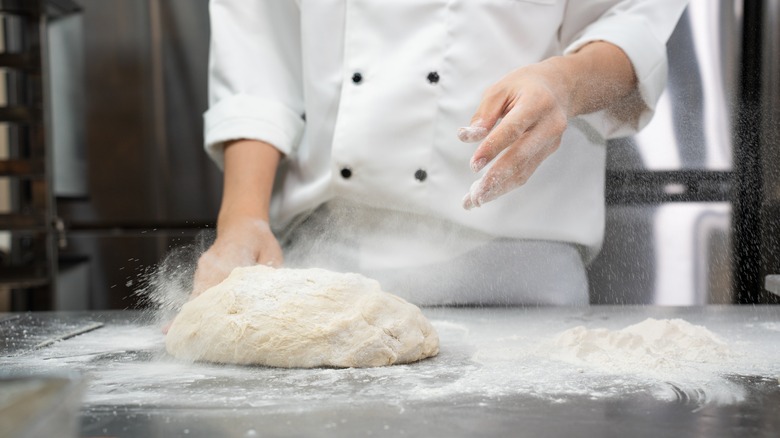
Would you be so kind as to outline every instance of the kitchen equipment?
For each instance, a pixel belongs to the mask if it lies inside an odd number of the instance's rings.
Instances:
[[[765,289],[768,291],[780,296],[780,275],[767,275],[765,278]]]

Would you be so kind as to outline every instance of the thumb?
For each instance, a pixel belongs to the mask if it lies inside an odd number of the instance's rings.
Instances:
[[[284,255],[277,241],[275,239],[270,242],[268,242],[266,247],[260,252],[256,258],[256,263],[276,268],[281,268],[284,262]]]

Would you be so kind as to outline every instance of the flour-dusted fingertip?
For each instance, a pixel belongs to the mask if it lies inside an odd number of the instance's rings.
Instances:
[[[498,198],[503,193],[499,186],[493,185],[492,186],[483,188],[483,190],[477,195],[476,200],[476,204],[481,206],[490,202]]]
[[[482,118],[476,118],[471,121],[470,125],[466,127],[462,127],[458,129],[458,136],[461,141],[469,143],[478,142],[484,139],[488,135],[489,131],[483,124]]]
[[[468,142],[469,140],[468,141],[469,136],[467,127],[459,127],[457,131],[457,135],[460,141],[464,142]]]
[[[462,201],[462,205],[465,210],[470,210],[474,208],[474,205],[471,199],[470,193],[467,193],[464,197]]]
[[[472,158],[470,163],[470,167],[471,169],[474,173],[478,173],[480,171],[486,166],[487,162],[488,162],[486,158],[481,158],[476,160]]]
[[[489,131],[486,128],[477,126],[470,126],[468,127],[463,127],[459,128],[457,134],[459,139],[463,142],[472,143],[480,141],[486,137]]]

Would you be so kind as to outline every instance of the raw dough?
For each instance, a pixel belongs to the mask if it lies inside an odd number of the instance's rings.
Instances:
[[[171,325],[166,338],[166,350],[175,357],[188,360],[238,364],[254,364],[278,367],[369,367],[414,362],[437,354],[439,347],[438,335],[420,309],[398,297],[382,291],[378,282],[354,273],[344,274],[321,269],[276,269],[264,266],[235,268],[227,279],[186,304]]]

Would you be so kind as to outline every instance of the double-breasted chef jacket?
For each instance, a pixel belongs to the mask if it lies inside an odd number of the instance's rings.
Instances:
[[[271,207],[271,225],[279,227],[337,197],[369,206],[428,215],[496,237],[572,242],[596,253],[602,242],[604,223],[605,140],[634,133],[648,123],[667,78],[666,42],[687,3],[681,0],[210,0],[211,35],[209,87],[210,107],[205,114],[205,148],[220,167],[224,141],[252,138],[270,143],[285,155],[277,175]],[[485,89],[516,68],[575,51],[592,41],[607,41],[621,48],[632,62],[645,108],[637,117],[624,121],[607,110],[572,119],[558,150],[545,160],[525,185],[475,210],[464,211],[461,200],[477,177],[468,166],[476,145],[459,142],[456,128],[468,125]]]

